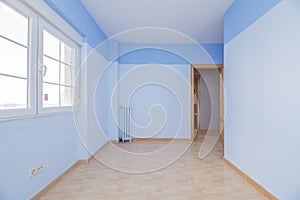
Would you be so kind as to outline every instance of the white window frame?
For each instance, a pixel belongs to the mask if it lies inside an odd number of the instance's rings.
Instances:
[[[75,85],[75,81],[76,77],[75,76],[80,64],[80,47],[73,41],[52,25],[43,19],[39,17],[39,39],[38,64],[39,68],[38,73],[38,113],[43,114],[48,113],[52,113],[65,112],[72,111],[73,106],[77,106],[77,100],[78,96],[76,90],[77,86]],[[44,30],[45,30],[63,42],[71,47],[75,50],[75,68],[73,72],[73,78],[72,82],[73,88],[73,105],[71,106],[49,107],[43,107],[43,34]]]
[[[27,108],[21,108],[2,110],[0,112],[0,118],[9,118],[19,116],[28,116],[36,114],[36,108],[37,101],[36,94],[36,90],[31,89],[36,87],[36,66],[37,54],[36,56],[37,48],[37,17],[36,13],[20,2],[18,1],[9,1],[3,0],[3,3],[20,14],[28,18],[29,25],[28,30],[28,41],[27,54],[28,58],[27,63]]]
[[[0,121],[30,117],[34,117],[46,114],[57,114],[79,110],[80,94],[80,85],[79,87],[80,79],[79,68],[81,64],[81,56],[80,56],[83,44],[83,39],[81,35],[43,1],[29,0],[0,0],[5,4],[19,13],[29,18],[28,45],[28,60],[27,95],[27,108],[21,109],[20,108],[14,109],[0,110]],[[76,48],[75,49],[75,73],[73,79],[75,79],[73,97],[73,106],[52,108],[50,109],[41,107],[43,98],[42,90],[42,84],[38,70],[41,63],[40,54],[43,54],[43,48],[40,47],[41,43],[40,31],[46,23],[47,28],[56,30],[63,41],[71,47],[75,44]]]

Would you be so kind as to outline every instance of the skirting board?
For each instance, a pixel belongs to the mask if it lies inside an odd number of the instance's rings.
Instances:
[[[276,197],[271,193],[259,184],[245,173],[241,170],[228,160],[225,158],[223,158],[224,162],[238,174],[249,183],[255,187],[258,190],[265,196],[269,199],[272,200],[278,200],[278,198]]]
[[[148,142],[166,142],[177,141],[175,142],[180,141],[184,141],[191,142],[191,139],[189,138],[133,138],[132,140],[133,142],[137,141]]]
[[[102,151],[109,143],[115,143],[113,141],[109,141],[107,142],[101,147],[92,155],[86,160],[88,162],[86,164],[90,163],[91,161],[95,159],[95,155],[96,155]]]
[[[95,157],[95,155],[99,153],[110,143],[116,143],[116,141],[109,141],[106,143],[101,147],[92,155],[87,159],[85,160],[79,160],[76,162],[69,168],[59,176],[56,178],[39,192],[30,199],[33,200],[38,200],[44,195],[52,188],[58,183],[68,174],[74,169],[78,166],[81,165],[89,164]]]
[[[79,160],[76,162],[69,168],[59,176],[56,178],[50,183],[39,192],[30,199],[33,200],[38,200],[44,195],[52,188],[63,179],[66,175],[70,173],[73,169],[82,164],[86,164],[86,160]]]
[[[200,131],[209,131],[207,130],[215,131],[219,130],[219,128],[211,127],[213,128],[200,128]]]

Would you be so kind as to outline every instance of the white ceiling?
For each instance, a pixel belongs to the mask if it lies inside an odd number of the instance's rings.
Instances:
[[[108,37],[119,34],[117,38],[121,43],[192,43],[192,40],[178,33],[182,33],[192,38],[199,43],[223,43],[223,16],[226,11],[234,0],[147,0],[82,0],[82,2],[91,14],[97,23]],[[144,27],[157,27],[164,28],[158,30],[148,29],[141,29]],[[130,31],[125,34],[118,33],[125,31],[138,28],[138,31]],[[171,29],[177,31],[177,33],[169,31],[165,29]]]

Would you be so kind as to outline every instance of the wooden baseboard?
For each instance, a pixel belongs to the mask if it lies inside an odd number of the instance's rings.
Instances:
[[[278,200],[278,198],[276,197],[271,193],[250,177],[245,173],[241,170],[228,160],[225,158],[224,157],[224,162],[238,174],[249,183],[255,187],[258,190],[265,196],[269,199],[272,200]]]
[[[119,140],[110,140],[110,143],[114,144],[118,144],[119,142]]]
[[[135,142],[164,142],[179,141],[183,141],[187,142],[186,141],[190,142],[192,140],[189,138],[133,138],[132,141]]]
[[[30,199],[33,200],[38,200],[44,195],[52,188],[58,183],[68,174],[75,168],[81,164],[83,163],[81,162],[86,160],[79,160],[76,162],[69,168],[59,176],[56,178],[49,184],[45,187],[39,192]]]
[[[91,162],[93,160],[94,160],[96,155],[102,151],[103,151],[106,146],[110,143],[115,143],[111,141],[109,141],[107,142],[101,147],[92,155],[87,159],[87,164]]]
[[[216,131],[220,129],[218,128],[213,127],[211,128],[201,128],[200,131],[206,131],[210,130],[211,131]]]
[[[52,188],[58,183],[68,174],[74,169],[78,166],[80,165],[84,165],[88,164],[94,159],[95,155],[101,152],[105,147],[105,146],[111,142],[111,143],[115,143],[117,142],[113,140],[108,142],[101,147],[92,155],[87,159],[85,160],[79,160],[76,162],[69,168],[59,176],[56,178],[39,192],[30,199],[33,200],[38,200],[44,195]]]

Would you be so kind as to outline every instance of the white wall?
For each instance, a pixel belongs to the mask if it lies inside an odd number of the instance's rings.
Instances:
[[[200,74],[201,74],[200,85],[200,114],[201,112],[200,121],[201,119],[200,127],[205,129],[208,128],[219,128],[220,110],[220,88],[219,71],[215,69],[205,70],[201,69],[203,70],[199,70]]]
[[[300,156],[300,122],[300,94],[299,85],[300,63],[300,0],[283,0],[234,39],[225,45],[225,79],[226,99],[225,126],[225,157],[241,169],[256,181],[280,199],[296,200],[300,199]]]
[[[108,93],[107,89],[108,79],[108,75],[105,71],[108,65],[108,61],[99,53],[101,47],[95,49],[89,48],[88,53],[86,61],[87,67],[87,88],[86,86],[87,93],[86,99],[87,105],[87,129],[86,131],[87,135],[87,139],[85,145],[89,153],[89,154],[93,154],[109,140],[108,131],[107,109],[108,105],[107,100]],[[99,110],[96,109],[96,105],[98,105]],[[84,135],[84,133],[79,133],[82,134]]]

